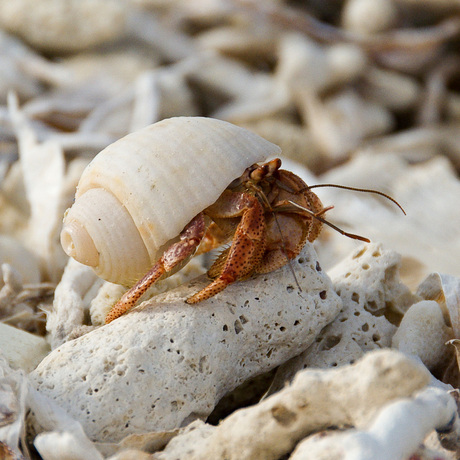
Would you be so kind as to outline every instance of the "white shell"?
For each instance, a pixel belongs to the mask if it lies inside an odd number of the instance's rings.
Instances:
[[[92,266],[99,276],[111,282],[129,285],[144,275],[158,258],[164,247],[177,237],[187,223],[197,214],[215,202],[225,188],[249,166],[280,154],[280,148],[251,132],[221,120],[199,117],[178,117],[164,120],[128,135],[109,146],[97,155],[84,171],[77,188],[75,204],[66,213],[61,239],[65,252],[82,263]]]

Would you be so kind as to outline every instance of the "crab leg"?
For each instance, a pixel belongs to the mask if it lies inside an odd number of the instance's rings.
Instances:
[[[212,208],[212,215],[218,218],[242,217],[237,227],[233,241],[228,251],[228,255],[218,277],[206,287],[185,301],[190,304],[196,303],[209,298],[220,292],[230,284],[251,274],[259,264],[265,251],[265,229],[264,210],[258,199],[249,194],[228,192],[223,200],[219,200]],[[210,272],[214,271],[212,266]]]
[[[156,282],[162,275],[169,272],[180,263],[183,262],[193,255],[205,232],[205,218],[203,213],[199,213],[183,230],[180,235],[180,241],[173,244],[165,251],[163,255],[147,274],[122,296],[120,300],[115,304],[107,315],[105,320],[106,324],[112,321],[122,315],[136,304],[136,303],[152,284]]]

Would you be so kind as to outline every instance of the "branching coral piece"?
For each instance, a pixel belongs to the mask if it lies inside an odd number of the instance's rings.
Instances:
[[[404,460],[414,453],[427,435],[433,430],[446,431],[458,431],[459,427],[455,401],[447,392],[434,388],[428,388],[418,394],[415,398],[399,400],[385,406],[379,413],[368,429],[362,431],[352,430],[336,436],[319,438],[310,438],[299,444],[289,460],[298,460],[307,458],[305,454],[308,453],[308,458],[334,459],[353,460],[366,460],[370,458],[377,460]]]
[[[188,459],[214,458],[263,460],[276,459],[290,452],[298,441],[313,432],[332,426],[366,426],[378,410],[396,398],[406,397],[423,388],[428,383],[429,373],[424,367],[397,352],[387,350],[369,353],[355,365],[342,367],[334,370],[306,370],[299,372],[291,385],[256,406],[235,412],[215,428],[204,425],[172,440],[165,450],[155,456],[155,460],[166,460],[183,457],[186,451]],[[449,420],[443,415],[439,420],[439,426],[446,424]],[[454,412],[450,409],[451,419]]]

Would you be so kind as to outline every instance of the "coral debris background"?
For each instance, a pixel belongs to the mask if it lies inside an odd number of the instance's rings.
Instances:
[[[8,459],[248,458],[459,459],[458,389],[458,345],[460,338],[460,238],[460,180],[460,5],[457,0],[341,0],[309,1],[173,0],[2,0],[0,10],[0,457]],[[341,228],[371,238],[372,245],[350,240],[328,228],[289,268],[239,283],[206,305],[185,308],[180,296],[201,283],[207,260],[198,258],[175,276],[158,284],[139,308],[110,325],[100,327],[107,310],[124,288],[99,280],[91,270],[67,259],[58,241],[64,211],[73,201],[76,185],[85,166],[100,150],[128,133],[171,116],[204,116],[222,119],[251,130],[281,147],[283,164],[311,184],[330,183],[377,189],[394,196],[407,211],[405,217],[379,197],[331,188],[314,189],[326,206],[335,205],[326,217]]]

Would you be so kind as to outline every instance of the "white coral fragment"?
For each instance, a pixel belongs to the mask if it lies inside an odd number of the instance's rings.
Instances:
[[[438,304],[442,311],[445,323],[453,328],[453,331],[456,338],[460,337],[460,277],[439,273],[432,273],[420,284],[417,290],[417,294],[423,298],[429,300],[435,300]]]
[[[20,41],[14,37],[10,36],[2,30],[0,30],[0,102],[5,103],[8,91],[16,91],[21,98],[28,98],[37,96],[41,90],[41,83],[44,82],[52,84],[57,84],[63,82],[70,77],[61,66],[48,61],[40,55],[35,53]]]
[[[25,447],[25,442],[24,419],[26,410],[27,382],[23,370],[13,370],[0,353],[0,453],[2,453],[2,444],[6,445],[10,451],[10,455],[17,455],[17,457],[7,457],[8,459],[19,459],[21,454],[19,447],[20,442]]]
[[[344,28],[349,30],[358,34],[374,34],[385,31],[391,28],[396,24],[398,17],[398,11],[396,3],[392,0],[348,0],[345,4],[342,14],[342,21]]]
[[[342,434],[320,438],[309,438],[299,444],[291,456],[289,460],[299,460],[307,458],[319,458],[323,460],[405,460],[415,453],[426,436],[433,430],[451,430],[454,421],[458,425],[457,407],[454,400],[447,392],[433,388],[428,388],[411,399],[398,400],[383,407],[366,430],[349,430]]]
[[[207,458],[266,460],[277,459],[290,452],[299,440],[313,432],[332,426],[352,425],[363,428],[373,419],[377,411],[396,398],[411,396],[415,392],[422,389],[429,382],[429,374],[423,366],[394,351],[385,350],[369,353],[357,363],[351,366],[346,366],[333,370],[305,370],[298,373],[292,384],[255,406],[240,410],[229,416],[217,428],[206,425],[191,426],[189,430],[173,439],[163,452],[155,455],[155,460],[169,460],[186,457],[191,460]],[[439,418],[440,425],[447,423],[445,410]],[[449,416],[453,416],[451,404]]]
[[[90,458],[92,460],[103,460],[103,457],[94,446],[87,438],[83,439],[70,432],[46,432],[38,435],[34,441],[34,445],[43,460],[86,460]]]
[[[14,268],[18,273],[23,284],[36,283],[40,282],[41,278],[40,268],[37,257],[20,243],[16,238],[0,234],[0,265],[7,264]],[[5,283],[0,278],[0,287]]]
[[[397,72],[379,69],[380,68],[372,68],[365,74],[364,91],[368,98],[390,109],[397,111],[407,110],[412,107],[420,100],[421,94],[421,87],[414,78]]]
[[[89,307],[90,300],[95,296],[95,292],[87,298],[88,292],[101,286],[102,282],[90,268],[79,263],[70,258],[62,278],[55,291],[55,295],[52,310],[48,313],[47,324],[47,330],[49,334],[49,339],[53,349],[63,343],[75,329],[83,324],[85,312]]]
[[[442,312],[438,303],[434,301],[425,300],[417,303],[411,306],[404,316],[399,327],[394,336],[392,342],[392,346],[403,352],[414,355],[419,357],[422,361],[430,370],[434,370],[442,368],[447,365],[446,360],[450,356],[446,347],[446,343],[450,340],[454,338],[452,328],[448,327],[444,319]]]
[[[12,368],[20,368],[27,372],[33,370],[37,365],[49,352],[49,346],[46,340],[42,337],[37,336],[13,327],[6,324],[0,323],[0,354],[5,357]]]
[[[32,45],[43,50],[54,51],[78,51],[113,39],[124,30],[126,18],[126,9],[123,3],[112,0],[43,0],[39,2],[27,0],[3,0],[0,4],[0,24],[4,29],[21,36]]]
[[[28,224],[28,236],[27,240],[29,247],[39,258],[44,273],[51,279],[56,281],[63,267],[65,258],[57,238],[63,210],[61,199],[64,184],[65,162],[63,152],[59,145],[55,142],[39,142],[30,122],[27,117],[19,108],[16,96],[10,92],[8,99],[10,114],[18,139],[20,159],[26,195],[30,206],[30,218]]]
[[[300,102],[304,116],[310,127],[315,140],[324,151],[333,158],[341,157],[353,150],[366,138],[383,134],[390,131],[394,123],[393,116],[386,108],[371,101],[365,100],[352,91],[347,89],[324,100],[322,100],[308,91],[304,91],[303,98]]]
[[[351,44],[338,44],[334,46],[325,47],[299,33],[286,33],[280,41],[279,59],[276,71],[275,77],[293,91],[295,96],[297,91],[303,88],[308,88],[308,90],[317,93],[338,85],[349,83],[363,75],[367,69],[367,61],[365,55],[360,48]]]
[[[116,441],[132,433],[176,428],[193,420],[207,417],[221,398],[249,378],[269,370],[301,352],[310,345],[320,330],[335,317],[341,307],[341,302],[333,291],[330,281],[320,268],[311,245],[307,244],[300,256],[291,263],[301,290],[296,286],[291,268],[287,266],[272,273],[233,284],[216,296],[192,307],[183,300],[209,282],[204,277],[154,298],[113,322],[74,340],[67,342],[49,354],[31,375],[35,387],[44,394],[49,396],[80,421],[91,438],[100,441]]]

